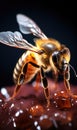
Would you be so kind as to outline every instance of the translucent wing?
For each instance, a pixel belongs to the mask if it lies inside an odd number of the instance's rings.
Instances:
[[[0,42],[4,44],[12,47],[25,49],[28,50],[33,51],[40,54],[43,52],[36,47],[32,45],[25,40],[23,38],[21,33],[17,31],[13,33],[14,32],[8,31],[4,32],[0,32]]]
[[[34,35],[43,39],[47,39],[47,38],[43,32],[41,30],[36,24],[35,22],[28,17],[22,14],[18,14],[16,18],[17,18],[17,21],[19,25],[20,31],[24,34],[28,34],[32,33]]]

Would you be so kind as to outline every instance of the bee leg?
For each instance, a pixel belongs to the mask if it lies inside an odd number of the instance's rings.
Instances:
[[[67,80],[65,79],[64,81],[66,88],[67,91],[70,97],[71,95],[73,98],[77,98],[77,95],[75,95],[71,92],[69,80]]]
[[[50,104],[50,96],[48,88],[48,83],[43,70],[43,67],[41,67],[38,65],[32,62],[28,62],[26,65],[26,69],[25,70],[27,71],[28,64],[30,64],[35,67],[38,68],[40,68],[41,76],[42,81],[44,88],[44,92],[47,102],[47,106],[51,105]],[[26,72],[25,73],[26,75]]]
[[[55,70],[56,71],[52,71],[52,73],[54,84],[53,88],[56,90],[57,88],[58,74],[59,73]]]
[[[36,81],[34,85],[34,86],[36,93],[39,89],[41,80],[40,76],[40,72],[38,72],[38,74],[36,76]]]
[[[41,68],[41,77],[44,89],[44,93],[47,101],[47,107],[49,107],[50,103],[50,96],[48,88],[48,83],[46,78],[42,67]]]
[[[18,93],[21,87],[24,82],[25,76],[26,75],[22,72],[20,75],[17,83],[12,96],[11,99],[14,99],[14,96],[15,98]]]
[[[14,90],[12,97],[9,99],[14,99],[14,96],[15,98],[18,93],[21,87],[24,82],[26,73],[28,68],[28,64],[32,64],[31,65],[35,67],[40,68],[39,65],[36,64],[32,62],[28,62],[28,63],[27,62],[24,68],[23,67],[23,72],[21,73],[19,77],[18,82]]]
[[[28,62],[27,65],[30,64],[35,67],[38,68],[40,68],[41,73],[41,77],[44,88],[44,92],[47,102],[47,106],[51,105],[50,104],[50,96],[48,88],[48,83],[43,70],[43,67],[41,67],[38,65],[32,62]]]
[[[68,66],[67,69],[64,75],[64,83],[68,94],[73,97],[76,98],[77,98],[77,95],[75,95],[71,92],[69,80],[70,80],[70,70]]]
[[[14,99],[19,91],[21,87],[21,85],[16,85],[16,86],[13,93],[12,97],[9,99]]]
[[[68,66],[64,74],[64,82],[66,89],[68,93],[69,95],[70,93],[70,82],[69,84],[70,76],[70,71]]]

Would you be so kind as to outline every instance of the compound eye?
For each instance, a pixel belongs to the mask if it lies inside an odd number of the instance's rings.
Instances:
[[[52,55],[52,59],[54,63],[57,63],[58,61],[58,52],[54,52]]]
[[[55,55],[53,55],[52,59],[54,63],[57,63],[57,56]]]

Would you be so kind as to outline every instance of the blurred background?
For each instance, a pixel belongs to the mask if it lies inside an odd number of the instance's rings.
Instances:
[[[31,0],[33,1],[27,0],[29,1],[23,0],[16,1],[12,0],[8,1],[9,0],[2,0],[0,4],[0,32],[3,31],[13,31],[13,32],[18,30],[19,31],[18,25],[16,21],[16,14],[20,13],[25,14],[34,20],[39,26],[45,34],[49,37],[50,37],[54,38],[58,40],[63,44],[64,44],[70,49],[71,53],[71,59],[70,63],[75,69],[77,72],[77,36],[76,17],[76,8],[75,5],[77,4],[71,1],[61,0],[54,0],[53,2],[49,0],[41,1],[35,0],[37,1]],[[12,48],[11,47],[0,44],[0,87],[10,85],[8,86],[13,85],[13,81],[12,76],[13,70],[17,61],[24,51],[20,49]],[[70,82],[73,84],[77,84],[77,79],[74,75],[73,71],[71,69],[71,77]],[[34,44],[33,39],[34,38],[30,35],[24,35],[22,36],[30,42],[30,43]]]

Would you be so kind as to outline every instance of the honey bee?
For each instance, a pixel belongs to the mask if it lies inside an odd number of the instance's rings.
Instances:
[[[16,85],[12,98],[14,98],[17,94],[19,91],[22,84],[27,83],[32,80],[35,75],[39,73],[40,73],[41,82],[42,82],[46,99],[47,101],[47,106],[51,105],[50,104],[50,96],[48,87],[48,83],[47,79],[45,75],[45,72],[49,72],[51,69],[55,74],[55,76],[59,76],[57,75],[60,74],[63,76],[65,86],[67,90],[68,94],[70,94],[71,93],[70,89],[70,85],[69,81],[70,79],[70,67],[74,68],[69,64],[71,56],[70,51],[65,45],[60,43],[60,42],[52,38],[48,38],[42,31],[34,21],[28,17],[22,14],[17,14],[16,18],[19,26],[20,31],[24,34],[32,34],[37,37],[34,41],[36,45],[37,46],[35,46],[31,44],[26,40],[25,40],[20,32],[16,31],[14,33],[10,31],[2,32],[0,32],[0,42],[4,44],[12,47],[19,48],[27,50],[27,51],[23,53],[23,54],[19,59],[14,69],[13,76],[14,82]]]

